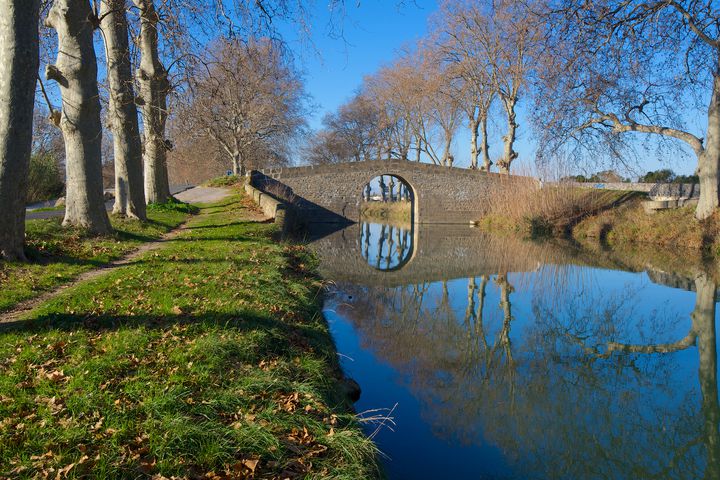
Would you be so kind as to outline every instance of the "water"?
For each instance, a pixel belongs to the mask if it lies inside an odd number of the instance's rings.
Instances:
[[[313,243],[321,258],[321,273],[336,284],[326,299],[325,312],[346,373],[360,383],[363,393],[355,408],[366,420],[364,427],[387,457],[382,462],[390,479],[449,478],[619,478],[720,479],[720,448],[715,309],[716,286],[710,268],[694,257],[650,251],[614,252],[599,248],[585,249],[554,242],[540,244],[490,236],[466,227],[436,226],[419,227],[361,224],[323,236]]]

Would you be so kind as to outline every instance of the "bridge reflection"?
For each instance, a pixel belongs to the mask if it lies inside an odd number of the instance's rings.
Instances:
[[[362,255],[368,264],[381,271],[390,271],[402,269],[412,257],[413,249],[413,228],[411,224],[399,225],[364,222],[359,225],[360,235],[360,243],[362,247]]]

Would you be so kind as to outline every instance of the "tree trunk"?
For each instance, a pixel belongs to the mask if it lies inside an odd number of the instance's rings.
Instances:
[[[239,176],[245,176],[246,171],[245,164],[242,154],[239,152],[235,152],[233,155],[233,174]]]
[[[503,136],[504,146],[504,151],[502,160],[498,162],[498,166],[500,173],[509,174],[510,168],[513,161],[518,157],[518,153],[514,151],[514,144],[516,137],[516,132],[517,128],[515,108],[516,98],[504,98],[503,101],[507,116],[507,132],[505,136]]]
[[[101,151],[102,130],[100,116],[100,105],[97,78],[97,63],[93,42],[93,16],[88,0],[55,0],[46,20],[47,25],[56,30],[58,37],[58,55],[56,65],[47,65],[47,78],[57,81],[60,86],[63,107],[59,123],[64,138],[66,157],[66,207],[63,225],[73,225],[86,228],[93,233],[100,234],[109,233],[111,229],[103,198]]]
[[[698,157],[698,167],[697,172],[700,184],[700,196],[695,215],[697,219],[702,220],[711,216],[720,204],[719,184],[720,180],[720,71],[714,74],[713,81],[713,91],[708,111],[708,124],[705,148]]]
[[[451,167],[452,163],[450,153],[452,138],[450,135],[446,134],[445,137],[445,142],[443,156],[443,165],[447,167]]]
[[[139,130],[132,76],[128,36],[128,27],[124,0],[102,0],[100,14],[102,19],[101,24],[105,45],[110,99],[110,127],[113,134],[115,184],[115,196],[114,213],[142,220],[146,220],[146,213],[142,169],[142,147]]]
[[[238,154],[234,153],[232,157],[232,170],[234,175],[240,175],[241,166],[240,165],[240,158]]]
[[[471,116],[470,120],[471,142],[471,162],[470,169],[478,169],[478,133],[480,125],[479,119],[473,118]]]
[[[38,26],[39,0],[0,0],[0,52],[0,126],[0,258],[12,260],[24,260],[25,212],[25,204],[27,193],[27,175],[31,150],[34,98],[39,60],[39,41]]]
[[[141,26],[139,40],[141,59],[137,75],[139,87],[139,102],[143,119],[145,194],[147,203],[165,203],[170,197],[166,157],[168,147],[164,138],[167,115],[167,96],[171,90],[167,72],[159,59],[158,42],[158,30],[159,16],[154,6],[153,0],[133,0],[140,12]]]
[[[716,304],[716,283],[708,278],[705,273],[695,279],[696,291],[696,304],[692,315],[693,329],[697,335],[697,346],[699,357],[699,376],[702,399],[701,408],[704,420],[704,441],[707,452],[707,467],[704,478],[711,479],[717,478],[720,473],[720,433],[718,427],[720,420],[720,407],[718,399],[717,366],[717,352],[715,318]]]
[[[492,162],[489,156],[489,150],[487,130],[487,115],[482,117],[481,124],[481,132],[482,134],[480,147],[481,149],[481,155],[483,159],[483,165],[481,169],[489,173]]]

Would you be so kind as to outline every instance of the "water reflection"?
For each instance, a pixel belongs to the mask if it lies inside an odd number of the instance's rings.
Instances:
[[[413,246],[412,229],[411,224],[382,224],[363,221],[360,225],[360,242],[362,246],[362,255],[368,264],[381,271],[391,271],[402,267],[411,258]]]
[[[354,359],[342,365],[364,388],[358,411],[397,404],[395,432],[383,431],[376,440],[391,459],[386,463],[391,478],[720,478],[720,407],[718,403],[716,313],[716,279],[706,265],[685,263],[683,272],[671,271],[638,255],[621,259],[559,247],[492,240],[477,234],[483,246],[475,252],[485,260],[474,264],[476,274],[431,278],[437,272],[428,270],[428,280],[380,287],[363,276],[338,284],[327,298],[327,314],[340,352]],[[590,257],[606,265],[650,265],[638,273],[587,266]],[[673,285],[692,285],[695,293],[652,282],[673,276]],[[417,248],[412,264],[423,264],[422,254],[431,249],[427,243]]]

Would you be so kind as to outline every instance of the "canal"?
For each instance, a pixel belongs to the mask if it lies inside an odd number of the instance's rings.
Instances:
[[[620,252],[596,246],[583,247],[558,241],[540,243],[490,235],[465,226],[419,226],[360,223],[341,230],[317,234],[312,244],[321,258],[321,274],[332,282],[323,307],[347,375],[358,381],[363,392],[355,407],[367,432],[378,443],[389,479],[455,478],[552,479],[638,478],[720,479],[720,444],[717,369],[716,268],[693,255],[640,250]]]

